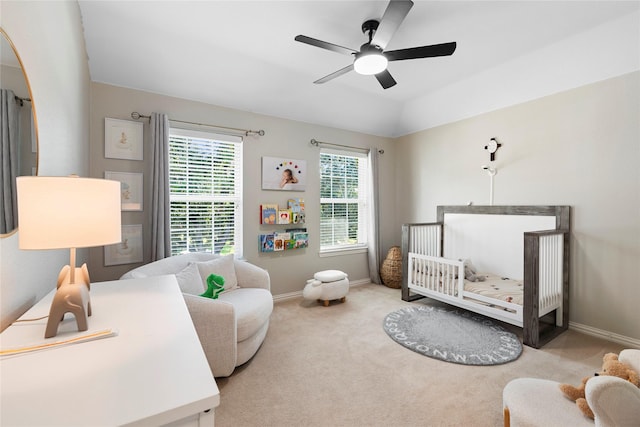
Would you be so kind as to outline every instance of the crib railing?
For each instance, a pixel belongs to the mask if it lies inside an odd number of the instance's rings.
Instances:
[[[441,256],[442,252],[443,223],[437,222],[435,223],[405,224],[402,227],[402,248],[401,246],[403,276],[402,299],[406,301],[414,300],[423,297],[419,295],[410,295],[409,287],[407,286],[409,259],[407,254],[412,253],[437,257]]]
[[[443,259],[411,252],[409,254],[409,274],[408,278],[409,282],[409,287],[413,289],[421,289],[434,292],[455,298],[459,295],[463,295],[464,289],[464,267],[462,261]]]

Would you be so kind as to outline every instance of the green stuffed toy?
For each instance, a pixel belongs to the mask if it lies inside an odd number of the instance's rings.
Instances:
[[[207,290],[202,294],[200,296],[209,298],[213,299],[217,299],[220,293],[224,291],[224,278],[221,276],[212,274],[207,277]]]

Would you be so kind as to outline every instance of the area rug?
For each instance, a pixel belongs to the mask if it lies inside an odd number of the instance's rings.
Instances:
[[[385,317],[383,327],[387,334],[396,342],[409,349],[426,356],[453,363],[469,365],[494,365],[503,364],[517,359],[522,351],[522,345],[516,335],[490,319],[480,315],[456,308],[421,305],[417,305],[392,312]]]

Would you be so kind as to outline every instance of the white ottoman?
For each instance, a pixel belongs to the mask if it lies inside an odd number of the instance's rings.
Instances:
[[[309,279],[303,291],[303,297],[308,300],[316,300],[323,303],[325,307],[329,305],[330,301],[335,300],[340,300],[340,302],[344,302],[349,291],[349,282],[347,274],[341,271],[335,270],[325,270],[314,274],[314,279]]]

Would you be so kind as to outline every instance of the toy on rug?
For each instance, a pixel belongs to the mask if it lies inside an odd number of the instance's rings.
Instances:
[[[225,281],[223,277],[215,274],[210,274],[207,278],[207,290],[202,294],[200,296],[209,298],[213,299],[217,299],[220,293],[224,291],[224,285]]]
[[[640,388],[640,378],[639,374],[626,364],[618,360],[618,355],[614,353],[607,353],[603,358],[602,370],[594,375],[598,376],[602,375],[615,376],[621,378],[630,382]],[[559,384],[560,389],[567,397],[575,402],[585,416],[594,419],[594,415],[585,398],[585,388],[587,381],[592,377],[584,377],[581,384],[578,388],[568,384]]]
[[[486,276],[477,275],[477,271],[475,267],[472,263],[470,259],[463,260],[464,266],[464,278],[472,282],[482,282],[486,280]]]

